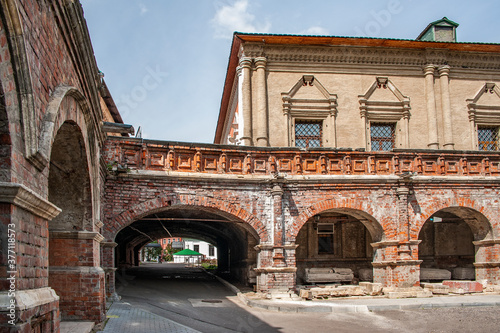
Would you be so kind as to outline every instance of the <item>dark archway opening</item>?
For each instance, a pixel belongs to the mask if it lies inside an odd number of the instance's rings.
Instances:
[[[458,207],[451,207],[439,211],[432,215],[424,224],[419,234],[419,239],[421,242],[419,245],[419,259],[423,261],[420,266],[420,277],[421,281],[463,280],[475,280],[475,270],[474,266],[476,249],[472,241],[485,239],[490,233],[491,229],[487,220],[483,215],[478,212],[471,209]]]
[[[257,256],[254,247],[259,243],[257,234],[249,225],[226,213],[213,209],[204,207],[179,205],[170,207],[162,211],[148,215],[123,228],[115,237],[115,241],[118,245],[115,250],[115,266],[120,269],[140,265],[140,251],[147,244],[158,239],[173,237],[197,239],[214,245],[217,250],[217,274],[232,281],[247,285],[256,282],[252,279],[251,268],[256,266]]]
[[[62,209],[61,213],[49,223],[49,284],[60,297],[60,308],[62,320],[82,320],[81,309],[86,308],[84,297],[89,297],[88,292],[81,287],[85,283],[84,274],[79,267],[86,266],[93,267],[93,248],[91,244],[92,239],[82,241],[80,231],[92,231],[92,205],[89,172],[85,147],[80,128],[75,123],[65,122],[58,131],[52,146],[48,181],[49,201]]]
[[[382,230],[374,219],[360,211],[337,209],[323,212],[310,218],[303,226],[297,235],[296,242],[299,246],[296,251],[297,269],[297,284],[334,283],[355,283],[359,281],[371,281],[373,277],[373,269],[371,264],[373,259],[374,251],[370,243],[377,241],[382,237]]]

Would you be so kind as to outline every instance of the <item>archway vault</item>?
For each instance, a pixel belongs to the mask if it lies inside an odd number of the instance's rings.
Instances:
[[[474,236],[474,241],[497,239],[500,235],[496,234],[493,224],[495,218],[498,219],[497,215],[491,212],[487,206],[481,205],[474,200],[467,198],[451,198],[453,199],[437,200],[427,207],[424,207],[420,219],[416,219],[415,228],[412,228],[412,238],[417,239],[421,229],[426,221],[432,216],[438,212],[442,211],[443,212],[451,213],[464,220],[469,226]]]
[[[254,235],[260,242],[264,242],[268,240],[268,236],[267,231],[263,223],[255,216],[236,204],[210,197],[195,195],[185,195],[167,194],[139,203],[124,211],[117,214],[110,222],[105,224],[103,231],[103,236],[110,241],[113,241],[118,233],[123,229],[133,223],[142,219],[147,216],[156,214],[181,207],[190,207],[210,213],[212,213],[228,221],[237,223]]]
[[[318,202],[303,210],[296,220],[296,225],[293,229],[295,233],[294,236],[295,238],[300,230],[309,219],[318,214],[328,211],[333,211],[351,216],[359,220],[369,231],[373,241],[377,242],[385,239],[384,229],[374,216],[373,210],[365,201],[350,199],[343,199],[339,200],[335,199],[330,199]]]
[[[177,204],[157,209],[152,209],[142,214],[131,223],[125,224],[116,234],[114,241],[117,245],[115,252],[115,267],[127,267],[139,264],[139,250],[148,243],[158,239],[170,237],[191,238],[205,241],[215,246],[218,252],[218,267],[220,272],[229,272],[231,277],[244,283],[248,281],[248,276],[250,265],[255,265],[257,258],[257,254],[254,248],[259,242],[259,234],[249,224],[233,215],[213,207],[194,205]]]

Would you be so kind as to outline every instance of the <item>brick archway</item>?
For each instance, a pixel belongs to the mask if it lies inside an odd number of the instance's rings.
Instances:
[[[302,211],[296,220],[293,227],[293,237],[295,238],[302,227],[310,218],[322,212],[329,210],[337,210],[356,217],[362,222],[369,231],[372,237],[373,241],[380,241],[384,239],[387,232],[374,216],[374,211],[367,203],[360,200],[348,199],[343,199],[339,200],[335,199],[330,199],[318,202],[308,207]],[[389,224],[386,228],[390,228]]]
[[[416,218],[416,223],[412,229],[411,238],[413,239],[417,239],[424,224],[432,215],[441,210],[452,209],[459,211],[462,209],[468,211],[477,218],[477,224],[473,225],[469,224],[474,234],[475,240],[492,239],[499,237],[500,232],[498,227],[500,224],[498,220],[488,207],[480,205],[477,201],[470,198],[462,197],[451,198],[433,201],[431,204],[422,207],[420,218]]]
[[[84,137],[85,147],[90,164],[97,163],[97,156],[92,159],[90,154],[96,150],[90,140],[93,134],[95,141],[102,141],[100,136],[90,123],[90,109],[89,104],[86,98],[77,88],[63,85],[56,88],[52,94],[43,119],[38,148],[38,152],[43,158],[48,160],[51,154],[52,146],[59,128],[67,121],[73,121],[79,126]]]
[[[178,196],[166,195],[149,200],[136,205],[117,215],[109,222],[105,223],[104,232],[104,237],[109,241],[113,241],[120,230],[131,224],[135,221],[141,218],[177,205],[196,206],[218,210],[236,218],[244,222],[252,228],[254,233],[259,237],[260,242],[266,242],[269,236],[263,223],[252,214],[248,212],[240,206],[224,201],[199,195],[180,195]]]

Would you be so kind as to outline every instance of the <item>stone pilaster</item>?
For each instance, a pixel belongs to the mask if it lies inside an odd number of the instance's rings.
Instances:
[[[59,301],[62,320],[90,320],[98,323],[105,320],[105,274],[100,265],[100,243],[104,240],[103,236],[96,232],[84,231],[51,231],[49,237],[49,284],[60,297]],[[73,282],[68,284],[69,279]]]
[[[266,72],[266,61],[267,61],[265,57],[259,57],[255,58],[256,72],[256,81],[257,85],[256,90],[256,101],[257,105],[256,116],[257,125],[256,132],[257,137],[256,140],[256,145],[258,146],[265,147],[269,145],[268,138],[268,127],[267,104],[267,95]]]
[[[114,266],[114,249],[118,244],[114,242],[101,242],[101,266],[104,271],[105,275],[106,293],[107,298],[111,297],[116,293],[115,284],[115,273],[116,269]]]
[[[438,149],[439,147],[437,117],[436,105],[434,87],[434,78],[435,66],[431,64],[424,67],[425,83],[426,102],[427,107],[428,131],[428,147],[431,149]]]
[[[494,239],[490,240],[474,241],[476,249],[476,256],[474,266],[475,266],[476,280],[484,284],[500,285],[500,239]]]
[[[444,142],[443,147],[446,149],[454,150],[453,131],[453,124],[451,108],[450,100],[449,85],[449,78],[450,66],[447,65],[439,67],[440,82],[441,88],[441,95],[443,118]]]
[[[252,91],[251,82],[251,68],[252,62],[251,58],[244,57],[240,60],[239,67],[241,100],[240,101],[241,111],[242,113],[243,123],[239,125],[243,127],[241,140],[244,146],[249,146],[253,145],[252,124],[252,98],[251,89]]]

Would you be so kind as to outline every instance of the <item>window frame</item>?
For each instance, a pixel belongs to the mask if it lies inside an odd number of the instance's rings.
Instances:
[[[324,146],[324,119],[312,118],[294,118],[293,121],[293,146],[302,148],[309,149],[319,148]],[[305,147],[297,146],[297,123],[318,123],[319,125],[319,146],[317,147],[311,147],[306,144],[306,146]],[[307,144],[309,141],[308,139]]]

